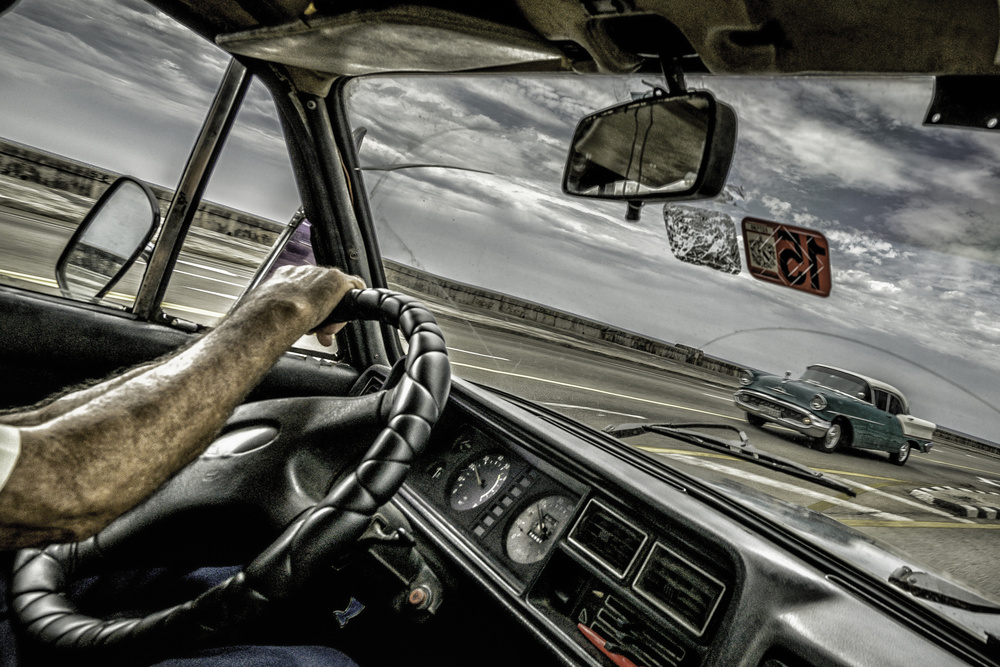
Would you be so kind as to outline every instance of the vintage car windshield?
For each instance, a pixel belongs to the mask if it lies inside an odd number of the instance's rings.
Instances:
[[[800,379],[816,383],[825,387],[833,389],[852,396],[864,398],[866,400],[870,400],[870,392],[866,382],[858,378],[834,369],[818,367],[809,367],[802,375]]]
[[[688,77],[689,89],[707,89],[736,109],[740,135],[725,190],[713,200],[644,205],[639,222],[625,221],[626,204],[570,197],[561,192],[561,178],[576,123],[588,113],[648,94],[655,81],[647,77],[519,76],[384,76],[355,79],[344,92],[352,129],[365,131],[359,158],[390,286],[420,295],[441,316],[457,375],[520,395],[599,428],[622,422],[721,422],[744,428],[755,445],[847,481],[862,493],[850,500],[682,448],[648,435],[630,442],[692,475],[723,484],[733,480],[834,518],[1000,599],[1000,589],[981,566],[997,555],[993,518],[959,518],[914,496],[912,492],[943,485],[959,473],[984,492],[1000,489],[997,464],[942,446],[916,451],[905,467],[892,466],[883,452],[853,450],[832,456],[812,450],[810,438],[773,425],[757,427],[732,403],[739,368],[796,376],[819,361],[899,387],[929,435],[988,449],[1000,440],[1000,272],[1000,226],[1000,133],[924,125],[934,79]],[[751,277],[741,222],[748,217],[821,233],[828,243],[833,288],[826,298]],[[844,376],[810,371],[804,377],[855,396],[867,387]],[[971,524],[957,543],[914,523],[939,528]],[[878,418],[899,432],[894,414]]]

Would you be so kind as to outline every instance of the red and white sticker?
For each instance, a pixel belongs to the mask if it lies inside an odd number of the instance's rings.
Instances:
[[[822,233],[810,229],[747,217],[742,220],[742,229],[747,266],[751,274],[757,279],[825,297],[829,295],[832,283],[831,277],[829,244]]]

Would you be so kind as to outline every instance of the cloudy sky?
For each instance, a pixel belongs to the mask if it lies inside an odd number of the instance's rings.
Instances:
[[[24,0],[0,22],[0,136],[169,187],[175,186],[230,58],[227,54],[138,0],[65,0],[58,2]],[[257,82],[250,90],[207,193],[207,198],[277,220],[287,221],[299,205],[286,152],[269,93]]]
[[[755,281],[747,272],[734,276],[683,263],[672,256],[660,206],[646,206],[640,224],[624,222],[624,205],[567,198],[558,189],[572,130],[580,116],[647,88],[640,79],[468,79],[437,82],[423,78],[356,81],[350,112],[369,130],[362,153],[364,164],[446,163],[494,174],[428,168],[367,173],[373,208],[387,256],[435,272],[507,292],[775,372],[800,372],[810,363],[836,364],[890,382],[908,394],[914,413],[966,432],[1000,440],[1000,354],[1000,232],[994,211],[1000,210],[1000,134],[921,126],[934,84],[926,77],[896,81],[795,79],[778,80],[692,79],[688,84],[709,89],[736,108],[740,121],[739,143],[725,198],[694,205],[730,215],[735,227],[747,214],[821,230],[831,243],[834,291],[825,299]]]
[[[581,116],[647,89],[640,79],[566,78],[373,79],[356,83],[350,105],[353,123],[368,128],[361,159],[368,166],[411,163],[447,164],[478,171],[439,168],[365,172],[380,236],[388,257],[460,280],[491,287],[673,342],[704,348],[710,354],[780,373],[818,362],[846,367],[889,381],[908,394],[914,413],[955,429],[1000,440],[1000,224],[1000,134],[921,126],[933,86],[929,79],[829,81],[815,78],[777,80],[689,79],[690,86],[707,88],[736,108],[740,123],[738,150],[726,198],[698,205],[730,215],[737,224],[746,214],[821,230],[830,241],[835,287],[826,300],[759,282],[744,272],[734,276],[680,262],[671,253],[660,206],[646,206],[640,224],[625,223],[623,205],[567,198],[558,189],[572,129]],[[226,55],[139,3],[25,1],[0,24],[0,136],[170,186],[177,178],[227,60]],[[208,198],[281,221],[298,206],[279,129],[271,114],[268,93],[255,85],[209,191]]]

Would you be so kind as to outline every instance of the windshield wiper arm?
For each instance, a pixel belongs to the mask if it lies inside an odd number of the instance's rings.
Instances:
[[[981,597],[929,573],[917,572],[906,566],[902,566],[890,575],[889,582],[905,590],[915,596],[943,604],[982,613],[1000,614],[1000,605]]]
[[[756,449],[749,441],[744,431],[727,424],[701,423],[628,423],[607,426],[604,431],[619,438],[631,437],[649,432],[677,439],[687,443],[729,455],[791,475],[844,493],[852,497],[857,495],[850,487],[806,466],[785,458]],[[694,430],[692,429],[714,429],[735,431],[739,436],[739,440],[728,439]]]

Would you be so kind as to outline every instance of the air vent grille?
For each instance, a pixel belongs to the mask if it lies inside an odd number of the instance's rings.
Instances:
[[[703,634],[726,589],[725,584],[661,543],[656,542],[634,582],[633,588],[652,603],[699,636]]]
[[[647,623],[625,603],[609,596],[600,610],[592,629],[605,639],[627,649],[634,658],[633,662],[644,667],[674,667],[682,662],[685,655],[684,649]]]
[[[635,560],[647,539],[647,534],[596,500],[591,500],[582,516],[571,532],[569,540],[589,554],[619,577],[623,577]]]

